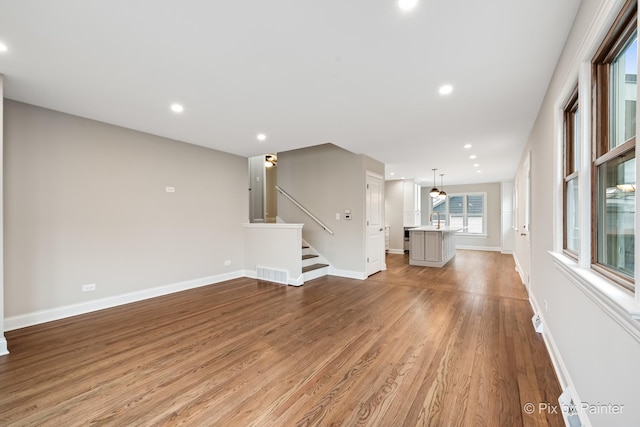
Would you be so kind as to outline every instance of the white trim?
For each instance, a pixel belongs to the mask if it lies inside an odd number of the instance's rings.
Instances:
[[[529,294],[529,301],[535,314],[539,315],[544,326],[542,336],[548,353],[552,362],[553,367],[559,382],[562,390],[569,388],[572,390],[572,396],[577,407],[581,407],[581,401],[574,387],[568,370],[562,358],[561,353],[551,332],[544,318],[543,312],[541,311],[534,294]],[[581,421],[585,421],[588,423],[583,426],[591,426],[590,420],[588,419],[585,413],[583,418],[581,415]]]
[[[296,279],[288,278],[288,285],[295,286],[302,286],[304,283],[304,275],[302,274]]]
[[[521,279],[522,284],[526,286],[525,276],[517,256],[517,251],[513,251],[513,256],[515,264],[515,269],[518,273]]]
[[[44,310],[6,318],[5,321],[5,330],[12,330],[83,314],[156,297],[234,279],[244,277],[244,271],[237,271],[228,273],[180,282],[172,284],[114,296],[96,300]]]
[[[456,244],[456,249],[467,250],[489,251],[503,252],[502,251],[501,247],[480,246],[470,245],[460,245]],[[456,236],[458,236],[457,233]]]
[[[506,250],[500,249],[500,252],[503,254],[512,255],[514,254],[514,250]]]
[[[0,356],[3,356],[9,354],[6,338],[5,339],[3,335],[1,339],[0,337]]]
[[[289,277],[288,271],[287,273],[287,285],[296,286],[300,286],[304,284],[304,278],[302,274],[297,278],[296,279]],[[244,270],[243,272],[243,276],[241,277],[244,277],[252,279],[257,279],[257,271],[255,270]],[[270,282],[273,283],[286,285],[284,284],[285,283],[274,282]]]
[[[558,270],[565,276],[578,288],[637,341],[640,342],[640,306],[636,301],[634,295],[630,292],[602,277],[590,269],[581,267],[572,259],[564,255],[549,251]]]
[[[245,228],[257,228],[270,229],[268,228],[275,229],[302,229],[305,224],[289,223],[246,223],[242,225]]]
[[[360,280],[364,280],[368,277],[365,272],[361,272],[344,270],[337,269],[330,265],[329,270],[329,275],[347,278],[355,279]]]
[[[403,255],[405,253],[404,249],[389,249],[388,248],[387,253],[392,254]]]

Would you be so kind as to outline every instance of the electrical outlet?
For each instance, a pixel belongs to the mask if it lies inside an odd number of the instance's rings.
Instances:
[[[231,261],[229,260],[225,260],[224,263],[225,266],[229,266],[231,265]]]
[[[96,284],[86,284],[82,286],[82,292],[87,292],[94,291],[96,288]]]

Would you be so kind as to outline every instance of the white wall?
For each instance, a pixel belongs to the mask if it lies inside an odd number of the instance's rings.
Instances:
[[[389,253],[404,253],[404,238],[403,215],[403,201],[404,197],[403,186],[403,180],[391,180],[385,182],[385,205],[386,225],[390,225],[390,234]]]
[[[302,224],[288,224],[244,224],[245,254],[245,267],[247,275],[251,277],[256,277],[257,268],[260,267],[287,272],[287,277],[286,281],[279,282],[295,285],[303,284],[301,251],[302,243]]]
[[[278,196],[278,216],[286,222],[295,223],[304,223],[303,237],[330,262],[333,268],[350,277],[366,277],[365,228],[365,174],[367,169],[384,177],[384,164],[366,156],[354,154],[330,143],[301,149],[278,153],[278,185],[330,228],[336,234],[330,235],[283,196]],[[351,210],[352,220],[344,220],[344,209]],[[340,219],[336,221],[336,213],[340,214]]]
[[[487,210],[487,236],[468,236],[456,235],[456,247],[471,248],[481,250],[486,250],[501,251],[501,245],[502,236],[501,217],[501,183],[483,183],[481,184],[474,184],[446,186],[445,190],[449,195],[454,194],[481,192],[487,192],[486,206]],[[422,225],[430,225],[429,215],[432,211],[430,204],[429,187],[421,187],[422,194],[421,198],[422,202]]]
[[[581,6],[534,126],[518,171],[518,219],[520,224],[525,215],[522,201],[525,158],[530,149],[532,186],[531,213],[531,280],[530,295],[536,309],[542,314],[545,326],[544,336],[556,365],[561,383],[574,387],[579,400],[593,404],[625,405],[621,414],[587,414],[593,426],[637,426],[640,419],[640,394],[637,389],[640,382],[640,341],[637,321],[624,314],[615,315],[598,303],[599,298],[593,298],[566,275],[561,273],[550,255],[562,227],[554,227],[554,212],[562,208],[553,196],[558,186],[552,169],[559,164],[555,154],[555,144],[558,134],[554,124],[555,106],[568,86],[577,83],[580,58],[575,55],[586,47],[582,44],[595,32],[602,36],[616,13],[607,15],[602,24],[594,25],[597,19],[602,19],[607,6],[615,5],[617,12],[623,1],[582,0]],[[526,246],[519,237],[515,256],[522,260],[528,257]],[[588,91],[580,96],[589,96]]]
[[[245,158],[65,114],[5,99],[5,211],[4,253],[5,257],[5,315],[9,320],[98,300],[196,280],[208,281],[244,270],[243,225],[248,220],[247,162]],[[97,284],[94,292],[80,292],[83,284]],[[165,193],[165,186],[175,187],[175,193]],[[223,265],[225,260],[232,261],[230,266]]]

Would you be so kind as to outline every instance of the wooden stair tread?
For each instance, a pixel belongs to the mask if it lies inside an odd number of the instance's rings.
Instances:
[[[315,264],[301,268],[303,273],[311,271],[325,267],[328,267],[328,264]]]
[[[317,255],[312,254],[308,254],[306,255],[302,255],[302,260],[304,260],[312,258],[316,258],[319,256]]]

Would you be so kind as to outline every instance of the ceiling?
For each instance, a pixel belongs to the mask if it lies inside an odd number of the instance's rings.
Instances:
[[[244,156],[278,152],[330,142],[356,153],[364,153],[386,164],[386,179],[413,178],[433,183],[432,167],[445,174],[445,184],[492,182],[512,179],[578,7],[580,0],[515,1],[511,0],[459,1],[421,0],[412,12],[401,11],[394,0],[249,0],[245,1],[99,0],[0,0],[0,40],[9,50],[0,54],[0,73],[5,75],[5,97],[16,100]],[[444,97],[437,92],[442,84],[451,84],[454,92]],[[171,111],[171,103],[182,103],[184,111],[178,114]],[[260,133],[267,135],[263,142],[255,137]]]

